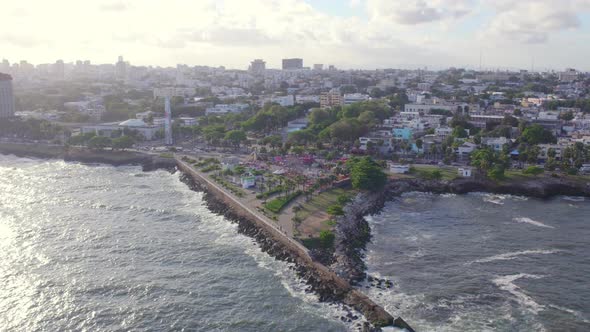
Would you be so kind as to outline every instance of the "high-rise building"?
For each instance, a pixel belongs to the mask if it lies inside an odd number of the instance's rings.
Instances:
[[[253,74],[262,74],[265,72],[266,68],[266,62],[261,59],[254,59],[256,60],[252,61],[250,67],[249,66],[249,71]]]
[[[343,98],[339,91],[336,89],[334,89],[329,92],[322,93],[320,96],[320,107],[323,108],[328,108],[336,106],[342,106],[343,104]]]
[[[0,118],[8,118],[14,116],[15,109],[13,91],[12,82],[12,78],[9,74],[0,73]]]
[[[324,67],[324,65],[322,64],[314,64],[313,67],[314,70],[317,71],[322,71]]]
[[[115,73],[116,79],[121,80],[125,80],[127,79],[128,69],[128,63],[124,61],[123,56],[118,56],[118,61],[115,66]]]
[[[297,58],[293,58],[291,59],[283,59],[282,62],[282,69],[285,70],[299,70],[303,68],[303,59]]]
[[[8,60],[7,59],[3,59],[2,63],[0,65],[0,72],[2,72],[6,73],[10,71],[10,64]]]
[[[63,80],[65,76],[65,65],[63,60],[57,60],[53,67],[53,71],[54,77],[58,80]]]

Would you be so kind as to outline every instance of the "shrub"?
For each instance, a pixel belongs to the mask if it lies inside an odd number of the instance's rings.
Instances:
[[[342,215],[344,214],[344,212],[341,206],[336,204],[334,205],[332,205],[327,208],[327,213],[328,213],[333,216]]]
[[[325,231],[321,231],[320,234],[319,239],[320,237],[320,243],[324,248],[328,248],[332,247],[335,239],[335,235],[330,231],[324,230]]]
[[[289,203],[300,195],[301,193],[302,192],[298,191],[286,197],[280,197],[273,200],[265,204],[265,207],[272,212],[277,213],[278,213]]]
[[[528,167],[522,171],[524,173],[522,174],[533,175],[538,175],[543,173],[544,171],[544,169],[536,166],[530,166]]]

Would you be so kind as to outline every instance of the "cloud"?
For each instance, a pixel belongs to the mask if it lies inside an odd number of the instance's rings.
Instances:
[[[367,8],[370,18],[377,21],[388,21],[399,24],[406,25],[414,25],[428,23],[443,20],[451,20],[458,19],[467,15],[473,10],[474,6],[473,0],[367,0]]]
[[[490,2],[492,6],[496,10],[496,14],[489,23],[487,27],[483,32],[484,38],[502,39],[506,39],[529,44],[536,44],[548,42],[551,34],[567,30],[573,30],[582,26],[578,15],[588,9],[590,5],[590,1],[582,0],[560,0],[558,7],[554,1],[544,0],[523,0],[516,2],[501,1]]]
[[[0,41],[4,43],[10,44],[22,48],[32,48],[40,46],[45,44],[49,44],[47,40],[43,40],[38,38],[33,35],[23,34],[6,33],[1,35],[0,36]]]
[[[121,1],[117,1],[117,2],[106,3],[99,6],[99,10],[103,11],[112,12],[119,12],[127,10],[128,8],[127,4]]]
[[[228,46],[232,47],[237,46],[257,46],[275,43],[278,42],[267,34],[259,29],[253,28],[242,28],[220,27],[192,32],[188,38],[189,40],[195,42],[204,42],[216,45]]]

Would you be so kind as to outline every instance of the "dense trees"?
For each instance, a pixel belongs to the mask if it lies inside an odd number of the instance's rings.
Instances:
[[[241,130],[234,130],[227,132],[225,135],[225,140],[229,142],[236,147],[240,147],[241,143],[246,141],[247,137],[245,132]]]
[[[541,126],[537,124],[533,125],[525,128],[521,136],[522,141],[526,142],[526,143],[534,145],[539,144],[556,143],[557,139],[552,133]]]
[[[69,131],[62,127],[51,123],[45,120],[31,119],[23,120],[15,118],[17,119],[3,119],[0,123],[0,136],[13,137],[37,140],[51,140],[62,134],[69,135]]]
[[[350,177],[353,188],[358,189],[374,191],[382,190],[386,183],[387,176],[379,165],[372,159],[368,157],[364,157],[362,158],[355,158],[351,159],[347,162],[347,166],[350,170]]]

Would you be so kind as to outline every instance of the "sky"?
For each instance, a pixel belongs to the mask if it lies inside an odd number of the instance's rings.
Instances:
[[[590,71],[590,0],[184,0],[21,0],[6,1],[1,5],[2,15],[0,22],[0,58],[8,59],[12,63],[25,60],[35,64],[52,63],[59,59],[66,61],[89,60],[93,63],[114,63],[120,54],[133,65],[173,66],[177,64],[223,66],[245,70],[253,59],[265,59],[268,68],[279,68],[282,58],[303,58],[305,67],[316,63],[331,64],[343,69],[422,68],[440,69],[452,67],[482,68],[487,69],[549,69],[560,70],[570,67]]]

